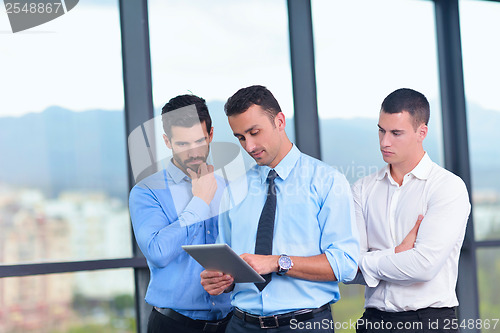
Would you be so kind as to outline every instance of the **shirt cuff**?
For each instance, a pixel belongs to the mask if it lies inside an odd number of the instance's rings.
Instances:
[[[365,253],[365,256],[373,257],[377,257],[379,258],[381,257],[390,255],[395,254],[395,247],[392,247],[392,248],[381,250],[374,251]]]
[[[179,218],[180,225],[185,227],[197,223],[201,222],[208,219],[212,217],[210,213],[211,211],[209,205],[202,199],[196,196],[194,196],[188,204],[184,210],[182,214],[182,218]]]
[[[392,248],[383,250],[364,253],[361,258],[359,267],[362,273],[367,286],[370,287],[375,287],[379,284],[380,280],[380,276],[378,267],[378,263],[381,258],[395,253],[395,248]]]

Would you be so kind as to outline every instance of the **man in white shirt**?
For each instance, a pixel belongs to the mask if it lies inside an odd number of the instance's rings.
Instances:
[[[458,262],[470,209],[469,198],[465,184],[460,178],[431,161],[423,147],[423,141],[428,133],[429,104],[424,95],[411,89],[398,89],[387,96],[382,104],[378,122],[380,149],[387,165],[379,171],[356,182],[352,187],[361,246],[361,257],[357,282],[366,284],[365,295],[365,311],[358,323],[357,332],[457,332],[455,309],[458,304],[455,290],[458,273]]]

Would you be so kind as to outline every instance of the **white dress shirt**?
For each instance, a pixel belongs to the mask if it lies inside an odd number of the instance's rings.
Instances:
[[[453,307],[458,305],[455,289],[458,273],[458,262],[470,209],[469,197],[464,182],[457,176],[434,163],[426,153],[417,166],[409,173],[405,175],[401,187],[392,179],[389,165],[373,174],[359,180],[352,187],[361,247],[360,269],[367,286],[365,292],[365,308],[375,308],[383,311],[394,312],[407,311],[430,307]],[[414,226],[420,214],[424,215],[413,249],[396,254],[395,249]]]

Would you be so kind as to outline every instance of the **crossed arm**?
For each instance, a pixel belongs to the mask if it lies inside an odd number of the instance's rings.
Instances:
[[[418,219],[415,226],[397,248],[371,252],[367,252],[366,222],[364,221],[361,198],[356,188],[353,188],[358,224],[364,249],[359,265],[365,282],[369,287],[376,287],[381,280],[403,285],[408,285],[413,283],[430,281],[438,274],[454,247],[462,241],[470,208],[467,192],[462,181],[447,182],[447,186],[436,187],[429,195],[426,214],[421,225],[422,220]]]

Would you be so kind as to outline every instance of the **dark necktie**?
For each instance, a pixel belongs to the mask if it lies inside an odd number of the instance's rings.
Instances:
[[[271,169],[267,177],[267,180],[269,184],[268,189],[266,202],[265,202],[259,221],[257,232],[255,250],[255,254],[268,255],[272,255],[272,245],[274,228],[274,224],[276,212],[276,190],[274,180],[277,176],[276,170]],[[254,283],[261,292],[271,280],[271,273],[262,276],[267,281],[260,283]]]

